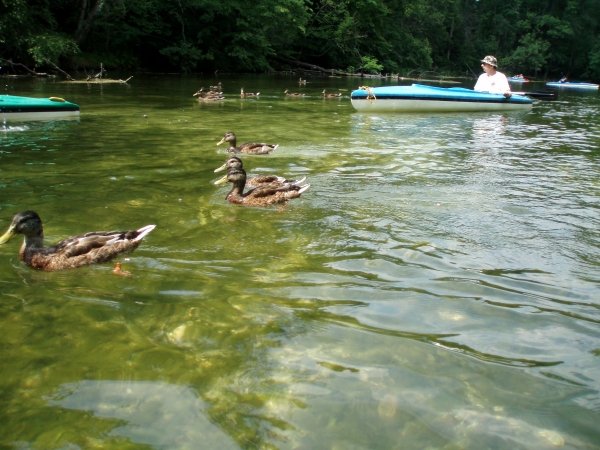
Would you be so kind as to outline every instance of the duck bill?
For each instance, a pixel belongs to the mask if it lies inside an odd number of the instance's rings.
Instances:
[[[223,165],[214,170],[215,173],[226,169],[227,167],[227,163],[224,163]]]
[[[216,144],[217,146],[225,142],[226,142],[225,139],[225,138],[222,139]]]
[[[228,182],[227,175],[224,176],[218,180],[214,182],[215,185],[224,184]]]
[[[13,226],[12,225],[4,235],[0,237],[0,244],[5,244],[17,234],[15,231],[15,227]]]

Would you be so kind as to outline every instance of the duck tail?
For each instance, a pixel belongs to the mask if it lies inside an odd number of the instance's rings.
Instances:
[[[155,225],[147,225],[137,230],[138,235],[132,240],[138,242],[139,242],[157,226]]]
[[[296,180],[292,181],[293,186],[294,185],[297,185],[303,182],[304,180],[305,182],[306,177],[303,177],[303,178]]]
[[[298,190],[298,194],[301,194],[307,190],[310,186],[310,184],[307,184],[299,187],[301,188]]]

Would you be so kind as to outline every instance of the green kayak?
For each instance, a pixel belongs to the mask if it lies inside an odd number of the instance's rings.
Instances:
[[[80,109],[78,105],[57,97],[43,98],[37,98],[6,95],[0,95],[0,120],[48,120],[79,117]]]

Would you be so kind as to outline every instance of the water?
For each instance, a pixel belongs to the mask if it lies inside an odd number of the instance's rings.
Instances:
[[[366,115],[355,112],[348,101],[357,80],[313,77],[305,87],[297,87],[296,76],[200,77],[136,75],[128,85],[69,85],[47,81],[7,81],[9,94],[63,97],[82,106],[80,121],[5,124],[0,133],[0,232],[4,232],[16,212],[32,208],[43,218],[47,243],[87,231],[135,228],[152,223],[158,226],[133,254],[118,259],[132,277],[114,276],[112,263],[53,273],[35,272],[18,261],[19,238],[0,247],[0,393],[0,444],[9,448],[100,448],[429,449],[600,448],[600,312],[599,291],[600,99],[598,93],[561,93],[558,102],[536,102],[531,113]],[[272,155],[244,157],[248,173],[274,173],[290,177],[306,176],[312,188],[285,208],[243,208],[224,201],[230,185],[212,185],[219,175],[212,172],[226,160],[225,149],[215,145],[226,131],[235,131],[240,142],[259,140],[281,145]],[[190,95],[222,80],[227,101],[217,104],[198,104]],[[322,89],[346,94],[342,99],[322,100]],[[248,92],[261,91],[259,99],[239,99],[241,86]],[[307,93],[307,98],[285,99],[284,89]]]

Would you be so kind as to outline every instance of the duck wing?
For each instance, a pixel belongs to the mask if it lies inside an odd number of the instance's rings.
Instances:
[[[300,187],[295,185],[291,183],[283,183],[276,182],[268,184],[261,185],[245,193],[244,197],[258,198],[262,198],[280,194],[285,193],[294,193],[299,191]]]
[[[257,175],[247,179],[246,184],[247,187],[257,187],[272,183],[285,184],[297,184],[302,182],[307,178],[305,177],[300,179],[294,180],[287,179],[283,177],[275,175]]]
[[[120,252],[124,251],[131,247],[136,247],[143,238],[151,231],[155,228],[155,225],[149,225],[138,230],[118,231],[104,232],[106,231],[91,232],[67,238],[50,247],[46,247],[46,253],[53,253],[60,254],[65,257],[70,258],[90,253],[95,249],[100,249],[104,248],[109,254],[113,246],[115,251]]]
[[[264,143],[245,143],[236,148],[236,152],[239,153],[263,154],[267,154],[276,149],[279,145],[271,145]]]

